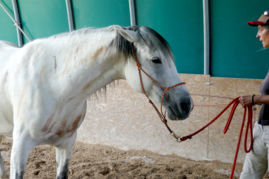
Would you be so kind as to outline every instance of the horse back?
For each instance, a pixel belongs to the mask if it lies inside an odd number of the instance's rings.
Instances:
[[[5,65],[1,63],[1,62],[9,60],[10,56],[15,53],[15,50],[16,52],[18,48],[19,49],[16,45],[10,42],[6,41],[1,41],[0,39],[0,61],[1,65]]]
[[[18,47],[14,44],[8,41],[4,41],[0,40],[0,50],[2,48],[6,48],[11,47],[16,48]]]
[[[10,42],[6,41],[1,41],[0,39],[0,63],[1,69],[0,67],[0,72],[4,72],[2,71],[5,70],[6,64],[10,61],[12,57],[19,48],[14,44]]]

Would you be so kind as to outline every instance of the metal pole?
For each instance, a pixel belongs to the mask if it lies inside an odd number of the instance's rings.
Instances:
[[[69,31],[73,31],[74,29],[73,13],[72,7],[71,0],[66,0],[66,6],[68,19],[69,29]]]
[[[136,0],[129,0],[129,6],[130,16],[131,26],[133,26],[137,25],[136,21],[135,6],[135,2],[134,1]]]
[[[19,15],[18,6],[17,0],[12,0],[12,4],[13,8],[15,21],[16,25],[17,37],[18,42],[18,46],[21,47],[23,46],[23,43],[22,34],[19,28],[21,28],[20,13]]]
[[[31,38],[26,34],[24,32],[21,28],[13,18],[12,15],[5,6],[2,2],[1,0],[0,1],[0,5],[1,7],[8,16],[12,21],[17,28],[18,28],[28,41],[31,41]]]
[[[203,0],[203,15],[204,33],[204,75],[210,75],[210,34],[209,13],[209,0]]]

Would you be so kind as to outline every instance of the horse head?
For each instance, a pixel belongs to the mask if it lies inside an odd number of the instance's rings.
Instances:
[[[170,87],[176,84],[182,83],[174,63],[173,55],[166,40],[159,34],[151,28],[143,26],[139,27],[140,26],[122,27],[116,26],[117,34],[117,47],[125,54],[127,58],[124,71],[127,82],[135,91],[143,92],[154,102],[162,105],[168,113],[168,117],[172,120],[181,120],[188,117],[193,108],[193,104],[192,99],[185,85],[178,85],[168,90],[167,87]],[[143,71],[144,72],[139,72],[139,68]]]

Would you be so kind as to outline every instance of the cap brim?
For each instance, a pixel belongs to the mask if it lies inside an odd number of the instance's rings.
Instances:
[[[260,21],[250,21],[247,23],[251,26],[265,25],[269,25],[269,23],[267,23]]]

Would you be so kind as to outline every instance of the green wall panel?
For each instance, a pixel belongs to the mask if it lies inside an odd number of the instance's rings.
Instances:
[[[161,34],[169,43],[174,54],[177,68],[180,73],[194,73],[199,74],[203,73],[203,15],[202,0],[145,0],[136,0],[137,21],[139,25],[143,25],[151,27]]]
[[[9,17],[4,11],[1,7],[0,9],[0,22],[1,26],[0,31],[0,40],[3,40],[12,42],[16,44],[17,44],[16,28],[13,22]],[[12,5],[11,0],[1,0],[2,2],[10,13],[13,14]]]
[[[259,4],[254,0],[242,1],[244,0],[210,0],[210,6],[211,56],[211,70],[212,76],[221,77],[252,78],[263,79],[268,70],[269,66],[269,50],[263,48],[258,39],[256,39],[257,28],[248,26],[247,21],[257,19],[262,11],[269,7],[269,0],[259,0]],[[137,21],[138,25],[143,25],[151,27],[161,34],[169,43],[175,56],[175,60],[177,68],[180,73],[186,73],[203,74],[203,21],[202,0],[136,0],[136,7]],[[68,31],[68,23],[65,2],[64,0],[18,0],[19,9],[21,17],[23,28],[28,35],[33,39],[45,37],[62,32]],[[128,0],[72,0],[74,15],[75,28],[92,27],[102,27],[114,24],[125,26],[130,26],[129,6]],[[17,44],[16,29],[12,22],[2,9],[0,9],[0,22],[2,25],[0,29],[0,40],[6,40]],[[11,0],[1,0],[12,14],[13,14]]]
[[[74,14],[75,28],[77,29],[85,27],[103,27],[115,24],[125,26],[129,26],[130,24],[129,7],[128,0],[73,0],[72,2]]]
[[[228,77],[251,78],[255,78],[260,79],[265,77],[269,67],[269,49],[264,50],[258,39],[256,39],[257,28],[248,26],[246,21],[252,20],[256,20],[265,9],[263,7],[269,7],[269,0],[259,0],[259,4],[256,0],[250,0],[246,1],[240,0],[212,0],[211,3],[211,32],[212,34],[211,39],[212,75],[219,77]]]
[[[31,39],[33,39],[50,36],[59,33],[68,31],[68,24],[66,8],[64,0],[19,0],[18,2],[23,28],[28,35],[29,35]]]

